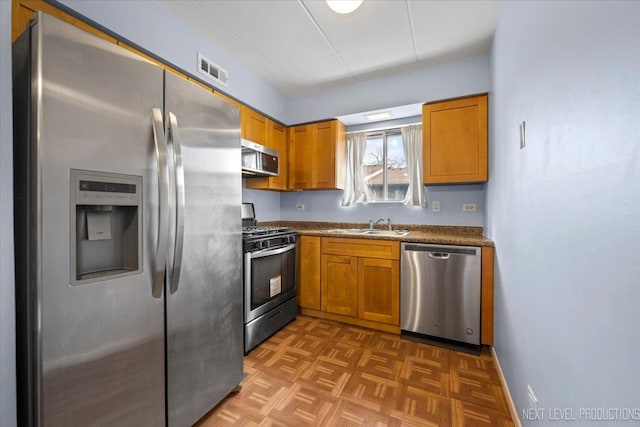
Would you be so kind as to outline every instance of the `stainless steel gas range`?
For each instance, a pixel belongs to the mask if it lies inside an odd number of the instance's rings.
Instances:
[[[297,308],[296,265],[296,234],[293,229],[284,227],[257,226],[253,203],[243,203],[242,211],[243,229],[244,285],[244,348],[245,354],[296,318]]]

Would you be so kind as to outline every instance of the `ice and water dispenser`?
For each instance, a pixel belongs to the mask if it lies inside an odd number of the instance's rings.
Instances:
[[[78,170],[70,170],[70,226],[71,238],[70,269],[72,285],[90,283],[142,272],[142,177],[138,176]]]

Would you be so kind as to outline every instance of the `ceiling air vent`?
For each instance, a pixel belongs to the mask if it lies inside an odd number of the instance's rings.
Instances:
[[[199,53],[198,54],[198,69],[200,73],[206,76],[211,80],[220,84],[226,87],[228,86],[228,72],[224,69],[218,65],[214,63]]]

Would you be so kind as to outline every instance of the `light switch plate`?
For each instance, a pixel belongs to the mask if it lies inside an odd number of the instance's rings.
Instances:
[[[305,205],[303,204],[296,204],[296,210],[299,211],[304,211],[305,209]]]
[[[440,202],[438,201],[434,201],[432,202],[431,203],[431,208],[432,212],[440,212]]]
[[[471,212],[476,211],[476,204],[472,203],[467,203],[469,204],[463,204],[463,211]]]

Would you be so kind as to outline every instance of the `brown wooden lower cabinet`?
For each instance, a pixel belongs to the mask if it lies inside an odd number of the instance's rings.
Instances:
[[[399,265],[399,242],[367,239],[325,238],[302,236],[299,240],[299,273],[298,290],[300,311],[305,314],[386,331],[399,333],[399,303],[400,295],[399,284],[400,280]],[[319,271],[319,289],[313,270]]]
[[[321,238],[312,236],[300,236],[298,240],[298,306],[304,309],[321,310],[320,279],[320,275],[321,267],[320,263],[321,255]]]
[[[302,314],[338,321],[394,333],[400,333],[399,321],[400,289],[399,242],[376,239],[357,239],[309,236],[301,236],[298,241],[299,262],[298,267],[298,304]],[[493,345],[493,291],[494,247],[482,247],[481,343],[485,345]]]
[[[358,313],[358,259],[350,256],[330,255],[323,254],[321,258],[321,309],[326,312],[356,317]]]
[[[481,286],[481,344],[489,345],[493,345],[494,314],[494,247],[482,247]]]
[[[399,268],[399,261],[386,259],[358,258],[358,317],[362,319],[394,325],[399,325],[399,297],[400,293],[399,282],[400,277]]]

